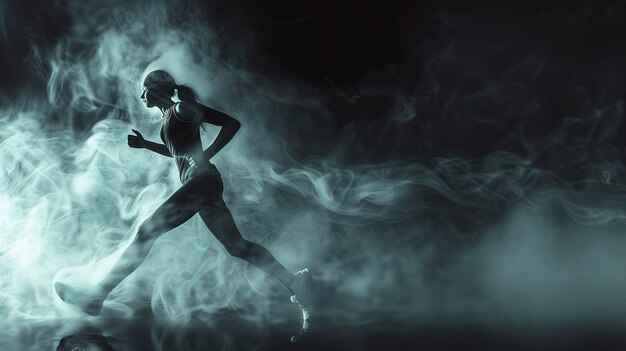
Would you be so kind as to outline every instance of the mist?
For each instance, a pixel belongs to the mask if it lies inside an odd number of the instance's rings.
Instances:
[[[63,1],[32,12],[35,4],[6,2],[0,7],[1,35],[5,51],[0,120],[0,312],[8,321],[51,321],[82,317],[58,298],[52,285],[58,281],[88,285],[100,282],[132,240],[139,224],[181,185],[172,160],[126,145],[126,136],[134,127],[150,140],[159,141],[160,113],[143,107],[140,97],[143,79],[150,70],[163,69],[198,92],[201,102],[235,117],[243,125],[233,141],[212,160],[224,177],[224,197],[243,236],[268,248],[292,272],[309,266],[317,283],[319,315],[345,326],[382,323],[391,319],[400,330],[431,323],[487,324],[526,332],[571,326],[624,327],[626,282],[621,274],[626,265],[626,198],[623,144],[623,83],[622,53],[608,49],[580,59],[542,34],[562,25],[564,33],[579,33],[592,26],[575,8],[568,14],[554,9],[519,16],[488,17],[474,11],[438,9],[406,23],[400,41],[409,54],[394,56],[396,62],[365,71],[356,79],[298,77],[276,62],[269,66],[258,41],[268,40],[262,35],[246,37],[246,22],[240,32],[228,32],[228,19],[219,20],[219,6],[197,2]],[[197,216],[158,239],[144,264],[110,294],[104,305],[103,317],[132,319],[149,313],[169,325],[187,324],[215,326],[224,311],[232,311],[245,322],[278,323],[293,319],[286,289],[256,268],[229,256]],[[201,134],[205,149],[217,135],[219,128],[208,124]],[[152,347],[167,349],[163,340],[153,334]]]

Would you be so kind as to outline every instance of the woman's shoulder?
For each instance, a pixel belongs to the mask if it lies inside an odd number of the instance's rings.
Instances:
[[[174,113],[176,117],[180,120],[184,122],[197,122],[201,120],[201,109],[195,104],[184,101],[179,101],[174,106]]]

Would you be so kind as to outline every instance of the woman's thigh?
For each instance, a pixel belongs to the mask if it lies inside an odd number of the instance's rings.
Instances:
[[[219,187],[211,186],[211,182],[206,179],[196,178],[184,184],[164,201],[150,216],[142,225],[141,231],[150,236],[162,234],[182,224],[191,218],[207,203],[212,203],[221,198],[221,192]]]
[[[222,236],[234,234],[240,235],[234,221],[231,213],[222,198],[217,200],[210,204],[205,204],[198,212],[202,220],[217,239],[221,241]]]

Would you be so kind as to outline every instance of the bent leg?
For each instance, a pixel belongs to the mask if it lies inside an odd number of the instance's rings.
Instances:
[[[293,275],[281,264],[276,259],[268,250],[260,245],[244,239],[236,226],[231,213],[221,197],[209,204],[202,207],[198,213],[205,224],[212,233],[225,248],[230,255],[240,258],[248,262],[272,276],[280,281],[292,292],[291,286],[293,282]]]

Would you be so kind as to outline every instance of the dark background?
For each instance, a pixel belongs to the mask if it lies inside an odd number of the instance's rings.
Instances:
[[[362,228],[355,222],[371,223],[358,215],[348,219],[334,213],[332,232],[348,222],[352,236],[330,236],[328,263],[357,252],[390,253],[386,262],[399,273],[375,296],[384,308],[388,299],[398,304],[415,302],[408,291],[395,294],[394,288],[414,287],[413,266],[419,266],[426,292],[418,297],[421,304],[463,302],[466,297],[482,296],[473,279],[462,279],[465,253],[486,242],[483,229],[498,223],[509,208],[528,203],[551,215],[564,236],[548,236],[547,256],[557,258],[555,276],[572,271],[566,253],[586,252],[588,235],[569,233],[571,222],[583,223],[585,231],[614,230],[605,236],[592,236],[597,242],[611,246],[624,224],[623,196],[625,192],[623,101],[625,96],[626,2],[486,1],[248,1],[221,0],[206,2],[182,1],[167,3],[172,22],[184,22],[187,12],[198,11],[218,38],[219,58],[240,69],[311,86],[330,113],[322,128],[300,126],[292,121],[272,131],[289,146],[289,158],[309,166],[308,160],[331,159],[340,168],[359,171],[389,167],[390,184],[401,182],[403,176],[415,183],[415,193],[394,195],[380,208],[394,209],[388,218]],[[0,104],[11,107],[33,100],[47,100],[47,82],[52,68],[46,58],[81,19],[71,15],[62,1],[47,3],[29,1],[5,1],[1,8]],[[489,343],[493,328],[466,331],[463,327],[434,327],[436,332],[426,328],[403,346],[432,342],[433,347],[462,347],[461,343],[445,344],[449,335],[474,342],[476,350]],[[405,330],[390,333],[374,329],[357,332],[360,342],[381,340],[380,345],[406,337]],[[285,184],[276,194],[279,203],[307,207],[319,199],[305,201]],[[376,267],[381,259],[375,253],[345,265],[349,268]],[[513,326],[518,314],[527,317],[522,294],[520,311],[505,299],[494,304],[512,313]],[[573,338],[577,334],[567,329],[556,337],[543,335],[548,345]],[[543,202],[526,195],[535,191],[556,192]],[[78,119],[75,129],[87,131],[97,120]],[[542,280],[529,293],[543,303]],[[594,276],[594,268],[613,268],[601,261],[581,276]],[[608,195],[619,205],[594,206]],[[541,303],[528,319],[552,318],[543,316]],[[49,123],[61,121],[62,109],[50,114]],[[524,335],[522,345],[535,346],[532,336]],[[414,234],[414,228],[430,226],[426,235]],[[127,1],[118,1],[106,6],[125,8]],[[612,341],[612,329],[597,338]],[[555,288],[544,296],[561,296],[561,289]],[[422,175],[441,182],[420,183]],[[341,294],[328,288],[329,301]],[[418,258],[425,246],[434,253]],[[542,264],[528,276],[541,276]],[[562,266],[554,253],[565,253]],[[624,280],[616,279],[615,286],[618,292]],[[89,42],[74,51],[88,51]],[[596,301],[596,290],[590,289],[591,301]],[[579,283],[564,283],[564,290]],[[569,320],[565,313],[555,321]],[[592,336],[585,342],[596,345]],[[273,115],[261,122],[272,122]]]
[[[350,124],[359,130],[363,128],[381,131],[377,136],[362,130],[364,142],[374,142],[378,147],[365,147],[361,156],[377,160],[393,157],[436,155],[447,149],[461,150],[474,158],[500,148],[525,153],[518,137],[511,137],[512,130],[521,126],[527,139],[551,137],[567,117],[580,118],[596,108],[608,108],[623,98],[625,91],[623,81],[624,46],[622,42],[625,5],[621,1],[595,2],[576,2],[420,1],[306,1],[298,2],[272,1],[212,1],[198,4],[206,9],[206,20],[221,39],[222,53],[232,59],[232,52],[244,50],[242,66],[252,71],[295,80],[311,84],[328,96],[351,96],[355,88],[364,84],[393,87],[397,93],[414,98],[418,116],[404,126],[400,134],[386,135],[383,127],[389,101],[379,95],[358,101],[335,99],[336,137],[341,137],[342,128]],[[23,60],[34,53],[44,53],[70,30],[72,19],[64,10],[62,1],[46,6],[37,1],[7,1],[2,12],[3,53],[0,59],[2,99],[6,102],[24,94],[42,93],[46,67],[28,67]],[[460,115],[450,116],[446,104],[456,97],[472,95],[494,86],[506,97],[491,96],[472,103],[471,112],[467,114],[467,106],[457,107]],[[602,141],[621,147],[621,125],[612,125],[620,130]],[[173,8],[182,13],[192,8],[191,2],[180,1]],[[532,155],[545,164],[551,157]],[[433,96],[432,86],[438,86],[437,97]],[[515,102],[517,112],[507,109]],[[391,147],[390,138],[397,142]]]

